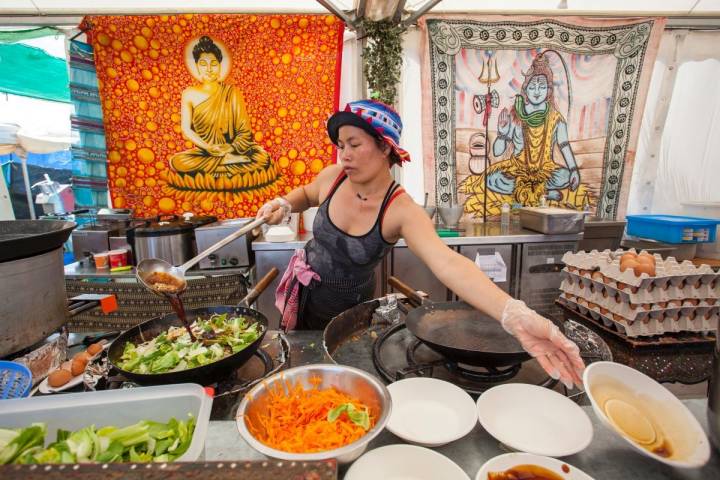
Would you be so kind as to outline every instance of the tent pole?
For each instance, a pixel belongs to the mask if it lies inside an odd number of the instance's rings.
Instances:
[[[27,167],[27,153],[23,150],[19,150],[15,153],[17,153],[21,160],[21,165],[26,194],[30,216],[33,221],[36,217],[32,196],[32,192],[30,184],[29,175]]]

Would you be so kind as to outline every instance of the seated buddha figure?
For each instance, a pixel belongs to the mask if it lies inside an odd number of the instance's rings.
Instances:
[[[209,36],[202,36],[192,49],[195,70],[190,72],[202,83],[185,88],[182,94],[181,117],[181,128],[184,135],[196,147],[171,155],[170,166],[178,174],[171,177],[170,184],[183,190],[223,190],[246,191],[271,185],[279,178],[279,171],[275,167],[268,153],[254,140],[243,96],[239,88],[222,82],[229,69],[223,66],[223,51]],[[204,178],[214,177],[199,185],[194,180],[198,173],[203,174]],[[187,62],[190,69],[192,62]]]

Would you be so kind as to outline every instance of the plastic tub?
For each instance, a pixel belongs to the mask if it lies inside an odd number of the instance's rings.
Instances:
[[[126,266],[128,265],[128,253],[126,249],[118,249],[116,250],[112,250],[108,252],[109,256],[109,261],[111,269],[112,268]]]
[[[716,241],[716,230],[720,220],[706,218],[666,215],[627,215],[627,234],[633,236],[652,239],[673,244],[686,243],[712,243]]]
[[[125,427],[143,420],[166,422],[173,417],[179,420],[186,420],[189,414],[193,415],[197,421],[190,448],[177,461],[196,461],[203,455],[212,404],[212,399],[199,384],[177,384],[171,385],[55,395],[7,400],[3,401],[0,411],[0,428],[16,428],[29,426],[34,422],[45,422],[48,427],[46,441],[50,443],[55,440],[55,433],[59,428],[74,431],[93,424],[97,427],[112,425],[119,427]]]
[[[110,267],[109,258],[109,252],[103,252],[101,253],[94,253],[93,256],[95,263],[96,269],[107,269]]]

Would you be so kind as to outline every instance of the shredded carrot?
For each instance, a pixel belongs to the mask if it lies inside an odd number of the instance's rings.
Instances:
[[[246,425],[253,436],[266,445],[277,450],[295,453],[310,453],[330,450],[347,445],[362,437],[367,432],[363,427],[352,422],[345,412],[333,422],[328,421],[328,412],[341,404],[352,403],[359,411],[367,408],[356,399],[333,388],[319,390],[319,380],[311,380],[313,387],[306,391],[300,383],[293,385],[286,381],[284,386],[279,382],[269,389],[267,410],[253,419],[246,416]],[[371,429],[375,419],[370,415]],[[259,425],[253,425],[253,420]]]

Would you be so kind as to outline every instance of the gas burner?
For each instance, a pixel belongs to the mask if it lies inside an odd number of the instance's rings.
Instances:
[[[372,358],[375,369],[386,381],[391,382],[414,376],[422,376],[442,379],[458,385],[470,394],[477,395],[494,386],[508,382],[531,383],[550,388],[556,387],[558,382],[547,375],[536,360],[532,359],[521,364],[498,368],[490,366],[476,366],[450,361],[428,347],[409,332],[403,322],[393,325],[380,334],[372,347]],[[404,357],[404,362],[397,360]]]
[[[227,378],[210,386],[214,389],[214,396],[213,409],[211,415],[211,419],[231,419],[235,408],[244,394],[263,379],[281,370],[287,366],[289,361],[290,345],[284,334],[270,331],[267,335],[265,341],[249,360]],[[84,384],[85,390],[104,390],[134,388],[140,385],[130,381],[111,365],[105,352],[87,368],[84,377]]]

